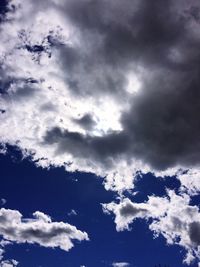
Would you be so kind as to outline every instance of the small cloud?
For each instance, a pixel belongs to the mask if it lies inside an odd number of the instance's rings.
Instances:
[[[92,130],[96,124],[95,120],[94,119],[91,114],[88,113],[82,116],[82,117],[77,119],[73,119],[73,121],[82,127],[83,129],[88,130]]]
[[[3,197],[0,201],[0,203],[2,206],[6,204],[7,200],[4,198]]]
[[[69,213],[68,211],[68,216],[76,216],[77,214],[77,213],[73,208]]]
[[[6,155],[5,154],[7,153],[7,149],[5,144],[0,144],[0,154]],[[2,112],[2,109],[0,112],[3,113],[5,112]]]
[[[0,262],[0,267],[14,267],[18,265],[19,263],[15,260],[11,259],[13,260],[7,260]]]
[[[114,267],[127,267],[131,265],[127,262],[115,262],[111,265]]]
[[[14,243],[27,243],[31,244],[35,243],[41,246],[46,247],[53,248],[57,247],[68,252],[74,245],[73,241],[76,240],[80,241],[89,240],[87,233],[79,230],[74,226],[64,222],[53,222],[50,217],[50,216],[38,211],[33,214],[33,218],[23,218],[22,214],[19,211],[2,208],[0,210],[0,234],[5,241],[9,241],[13,244]],[[12,220],[12,225],[9,224]]]

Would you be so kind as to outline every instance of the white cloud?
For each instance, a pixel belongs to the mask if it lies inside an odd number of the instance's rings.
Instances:
[[[198,195],[200,191],[200,169],[196,168],[197,169],[191,169],[184,171],[179,171],[177,174],[177,178],[180,180],[181,184],[181,189],[183,192],[187,192],[190,195]]]
[[[0,267],[14,267],[18,265],[19,263],[19,262],[13,259],[6,259],[5,261],[4,257],[5,249],[6,246],[11,244],[11,242],[10,241],[1,239],[0,244]]]
[[[7,260],[0,262],[0,266],[3,267],[14,267],[18,265],[18,262],[15,260]]]
[[[0,248],[0,261],[3,259],[4,249],[2,248]]]
[[[6,241],[10,241],[12,243],[27,243],[31,244],[35,243],[40,245],[40,246],[53,248],[58,247],[63,250],[68,251],[73,247],[73,240],[83,241],[84,240],[89,240],[87,233],[79,230],[76,227],[64,222],[52,222],[51,218],[47,215],[41,212],[37,212],[33,213],[34,219],[25,219],[19,211],[15,210],[6,209],[2,208],[0,211],[0,233]]]
[[[5,144],[1,144],[0,147],[0,154],[4,154],[4,156],[7,152],[7,149]]]
[[[111,265],[114,267],[127,267],[131,265],[127,262],[115,262]]]
[[[200,213],[198,207],[190,205],[190,198],[186,194],[180,195],[176,195],[174,191],[168,191],[167,197],[162,197],[150,196],[147,202],[143,203],[134,203],[126,198],[119,203],[112,202],[108,204],[103,204],[104,213],[114,213],[116,226],[117,231],[130,230],[130,225],[136,218],[142,218],[147,220],[151,219],[152,221],[148,227],[153,231],[155,236],[163,235],[169,245],[177,244],[183,247],[187,252],[186,258],[184,260],[185,263],[189,264],[196,258],[200,259],[200,253],[199,255],[200,245]]]
[[[77,213],[73,208],[69,213],[68,211],[68,216],[76,216],[77,214]]]

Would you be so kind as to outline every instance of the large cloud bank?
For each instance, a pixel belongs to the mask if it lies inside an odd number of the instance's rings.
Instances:
[[[27,154],[31,154],[36,163],[43,166],[56,165],[65,165],[68,170],[90,171],[103,176],[107,176],[107,187],[119,189],[131,187],[133,174],[139,170],[143,172],[195,167],[199,167],[199,135],[200,131],[198,115],[200,110],[199,95],[199,5],[198,1],[161,1],[151,2],[146,0],[140,1],[103,1],[55,1],[27,1],[23,3],[19,0],[12,0],[9,4],[1,20],[0,74],[1,100],[1,127],[0,134],[1,142],[17,145]]]

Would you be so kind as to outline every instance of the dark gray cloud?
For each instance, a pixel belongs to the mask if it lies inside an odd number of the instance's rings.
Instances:
[[[139,213],[147,212],[147,210],[140,208],[138,208],[134,206],[130,203],[126,203],[126,205],[122,206],[119,210],[119,212],[122,217],[134,217]]]
[[[131,110],[122,116],[122,120],[126,133],[131,137],[133,154],[142,159],[147,163],[150,163],[154,168],[163,169],[177,165],[188,166],[186,167],[199,164],[199,155],[200,142],[199,138],[200,132],[200,127],[199,120],[197,115],[200,111],[200,104],[199,100],[200,92],[199,88],[200,84],[198,73],[198,71],[190,72],[187,76],[183,75],[172,77],[170,75],[166,78],[161,74],[157,79],[157,81],[151,81],[148,85],[148,91],[136,97]]]
[[[200,244],[200,222],[194,222],[190,224],[189,227],[189,235],[191,240],[195,245],[199,246]]]
[[[100,46],[96,44],[97,48],[93,47],[93,51],[100,53],[94,55],[97,58],[103,58],[107,64],[115,65],[115,67],[124,65],[133,61],[136,63],[143,61],[150,64],[154,63],[159,65],[164,63],[169,64],[167,57],[168,50],[172,45],[176,44],[185,37],[185,25],[188,19],[174,9],[173,1],[169,0],[165,1],[161,0],[154,2],[150,2],[146,0],[138,1],[137,0],[133,1],[127,0],[124,4],[120,1],[97,1],[85,1],[81,3],[78,1],[66,1],[65,5],[67,15],[83,32],[84,36],[96,38],[98,42],[99,35],[102,38],[102,42]],[[94,44],[95,40],[91,42]],[[82,45],[85,45],[84,41]]]
[[[103,137],[97,136],[84,135],[80,133],[76,132],[71,132],[55,127],[47,132],[44,138],[44,142],[47,144],[53,144],[58,146],[56,150],[59,155],[59,153],[64,154],[66,151],[72,154],[76,157],[82,158],[86,157],[92,161],[96,160],[103,164],[107,165],[107,167],[111,167],[112,163],[112,158],[114,157],[116,158],[127,151],[128,151],[129,142],[128,137],[121,133],[115,132],[111,132]]]
[[[92,130],[96,124],[96,123],[94,119],[91,114],[88,113],[88,114],[83,115],[82,117],[77,119],[73,119],[74,122],[78,124],[82,127],[87,130]]]
[[[84,94],[111,94],[124,104],[122,99],[126,99],[125,88],[126,84],[125,79],[126,72],[139,66],[144,68],[141,91],[133,97],[130,109],[122,114],[121,121],[123,130],[119,133],[113,132],[101,137],[84,136],[78,133],[73,133],[63,130],[53,129],[48,132],[45,139],[48,143],[53,138],[57,143],[61,142],[60,149],[63,153],[64,148],[76,154],[73,150],[90,157],[97,155],[99,160],[105,161],[120,155],[126,159],[135,158],[141,160],[156,169],[163,170],[178,165],[186,166],[199,165],[200,152],[200,125],[198,115],[200,111],[200,68],[199,63],[200,55],[199,51],[200,41],[191,29],[200,26],[193,23],[199,23],[199,7],[197,2],[181,5],[181,1],[174,2],[169,0],[165,1],[161,0],[152,2],[146,0],[140,1],[127,1],[123,3],[119,1],[82,1],[65,1],[65,11],[70,20],[82,31],[82,43],[83,51],[75,48],[64,47],[62,53],[65,70],[69,72],[69,76],[66,80],[75,93]],[[86,117],[79,121],[84,128],[87,122],[92,124],[91,119]]]

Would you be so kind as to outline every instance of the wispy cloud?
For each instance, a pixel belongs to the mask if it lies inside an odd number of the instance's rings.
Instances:
[[[127,267],[131,265],[127,262],[115,262],[111,265],[114,267]]]

